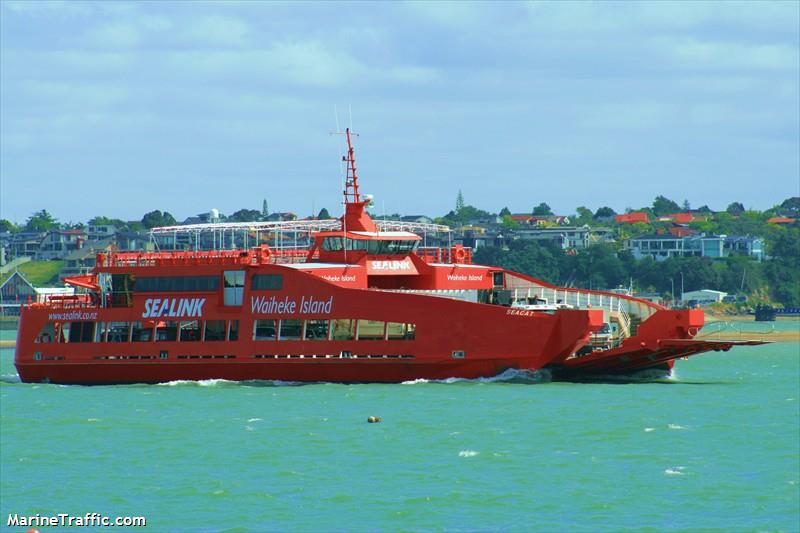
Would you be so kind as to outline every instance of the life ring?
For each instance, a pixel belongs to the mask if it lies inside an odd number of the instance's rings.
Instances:
[[[270,263],[271,251],[268,246],[263,246],[260,248],[260,252],[259,254],[260,258],[260,262],[263,264]]]
[[[466,250],[461,247],[454,249],[454,253],[456,261],[460,263],[464,261],[466,257]]]

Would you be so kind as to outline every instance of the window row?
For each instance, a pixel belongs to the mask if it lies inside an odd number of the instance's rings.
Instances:
[[[132,284],[134,292],[192,292],[215,291],[219,288],[219,276],[175,276],[173,277],[138,277],[134,279]]]
[[[48,322],[37,336],[34,342],[41,343],[75,343],[106,342],[110,343],[168,341],[192,342],[207,341],[236,341],[239,337],[239,320],[226,321],[222,320],[191,320],[189,321],[160,321],[156,323],[128,322]]]
[[[116,275],[113,286],[114,293],[140,292],[206,292],[219,290],[220,282],[220,276],[201,276],[135,277],[131,275],[124,276]],[[251,286],[252,290],[281,290],[283,286],[283,276],[279,274],[255,274],[252,279]],[[243,289],[245,281],[245,271],[225,271],[222,276],[223,288],[228,289]]]
[[[255,320],[253,330],[253,340],[260,341],[291,340],[414,340],[416,332],[416,325],[409,323],[400,323],[366,320],[362,319],[304,320],[293,319],[275,320]]]
[[[413,240],[373,240],[351,239],[344,239],[341,237],[328,237],[323,240],[322,249],[326,251],[340,251],[344,249],[348,250],[365,251],[372,255],[382,255],[407,254],[416,248],[419,241]]]

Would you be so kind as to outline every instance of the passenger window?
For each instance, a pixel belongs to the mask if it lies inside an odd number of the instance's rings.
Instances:
[[[254,340],[276,340],[276,320],[255,320],[254,325]]]
[[[239,320],[232,320],[229,325],[228,336],[228,341],[238,341],[239,325]]]
[[[68,342],[75,343],[92,342],[94,337],[94,322],[72,322],[69,329]]]
[[[204,341],[224,341],[226,336],[226,322],[219,320],[210,320],[205,322],[205,328]]]
[[[391,322],[387,324],[387,336],[388,340],[411,340],[415,339],[415,335],[416,325],[409,323],[395,323]]]
[[[302,320],[290,319],[288,320],[281,320],[280,325],[280,340],[301,340]]]
[[[131,330],[131,342],[150,342],[152,339],[152,332],[153,328],[151,325],[147,325],[141,322],[133,322]]]
[[[355,337],[356,320],[350,319],[337,319],[332,321],[332,340],[353,340]]]
[[[44,325],[42,329],[35,339],[35,343],[52,343],[56,341],[56,326],[54,322],[49,322]]]
[[[329,320],[306,320],[305,340],[327,340],[329,333]]]
[[[362,320],[358,320],[358,340],[383,340],[385,333],[385,323],[382,321]]]
[[[177,341],[178,321],[166,321],[158,323],[156,330],[156,341]]]
[[[196,321],[185,321],[180,323],[180,341],[185,342],[200,341],[201,337],[201,331],[200,322],[195,320]]]
[[[128,342],[130,326],[128,322],[108,322],[107,325],[106,342]]]
[[[102,322],[97,322],[95,330],[95,337],[94,342],[105,342],[106,330],[106,323]]]

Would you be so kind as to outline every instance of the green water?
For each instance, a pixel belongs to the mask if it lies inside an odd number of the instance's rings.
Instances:
[[[669,382],[622,384],[529,383],[525,379],[391,385],[245,385],[216,381],[149,386],[89,387],[23,384],[16,382],[10,349],[0,355],[0,519],[4,528],[9,513],[142,515],[148,518],[147,531],[328,531],[332,530],[407,531],[617,531],[623,529],[650,531],[800,531],[800,345],[791,342],[703,355],[678,363],[676,377]],[[381,424],[366,424],[369,414],[383,417]]]

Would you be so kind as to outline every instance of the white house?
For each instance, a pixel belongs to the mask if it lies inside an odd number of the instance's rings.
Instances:
[[[704,305],[712,303],[721,302],[728,293],[721,291],[706,289],[693,291],[684,292],[682,296],[682,302],[685,303],[692,301],[694,301],[701,305]]]

